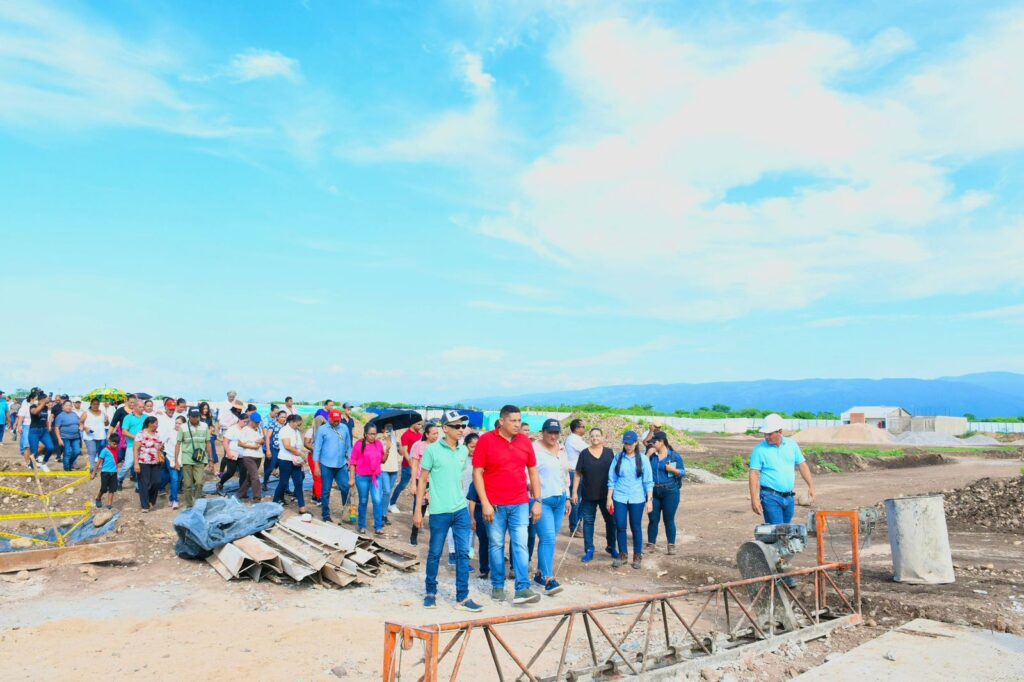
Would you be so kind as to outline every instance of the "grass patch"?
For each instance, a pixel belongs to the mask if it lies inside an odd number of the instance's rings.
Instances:
[[[946,454],[967,454],[983,452],[996,452],[1013,453],[1017,452],[1019,448],[1015,446],[976,446],[974,447],[940,447],[920,448],[930,452],[934,452]]]
[[[741,480],[746,479],[748,470],[746,461],[740,455],[736,455],[730,460],[719,458],[699,458],[687,457],[685,460],[688,466],[705,470],[729,480]]]
[[[824,469],[832,473],[841,473],[841,469],[837,465],[832,462],[825,459],[819,459],[818,464]]]
[[[736,454],[730,462],[728,467],[724,469],[720,475],[724,478],[732,480],[739,480],[747,477],[747,465],[743,458]]]
[[[901,449],[890,449],[870,448],[832,447],[831,446],[810,446],[804,449],[805,452],[817,455],[835,454],[850,455],[855,455],[868,458],[886,458],[903,457],[906,453]]]

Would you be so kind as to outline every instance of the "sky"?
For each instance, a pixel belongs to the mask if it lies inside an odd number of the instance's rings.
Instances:
[[[74,392],[106,385],[158,393],[216,396],[231,387],[246,397],[429,402],[611,384],[826,377],[926,377],[1024,367],[1024,5],[1011,3],[771,2],[488,2],[173,1],[31,2],[0,0],[0,275],[8,304],[0,326],[0,390],[36,385]]]

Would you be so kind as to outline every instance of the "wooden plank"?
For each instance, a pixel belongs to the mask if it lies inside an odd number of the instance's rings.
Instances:
[[[135,558],[135,544],[132,540],[76,545],[46,549],[9,552],[0,553],[0,573],[16,572],[22,570],[32,570],[56,566],[113,561],[125,561]]]

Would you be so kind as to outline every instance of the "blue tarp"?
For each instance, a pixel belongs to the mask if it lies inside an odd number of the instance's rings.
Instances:
[[[114,513],[113,517],[103,526],[95,527],[92,522],[92,517],[72,532],[65,540],[65,545],[71,545],[94,539],[113,531],[119,518],[119,513]],[[51,529],[39,536],[25,536],[48,541],[52,543],[56,542],[55,532]],[[0,538],[0,552],[12,551],[9,540]],[[42,544],[32,549],[46,548]],[[71,524],[66,524],[61,528],[65,528]]]
[[[177,554],[184,558],[201,559],[210,554],[212,550],[238,539],[272,527],[283,513],[283,506],[272,502],[245,506],[234,497],[199,499],[193,508],[181,512],[174,521],[174,527],[179,537],[176,547]]]
[[[278,483],[278,476],[272,475],[267,485],[262,488],[263,495],[266,497],[272,497],[276,490]],[[240,487],[237,476],[226,482],[223,489],[224,495],[235,495]],[[313,479],[311,473],[306,469],[304,470],[303,487],[303,491],[311,491],[313,486]],[[213,481],[204,484],[202,492],[206,495],[217,495],[217,482]],[[250,487],[250,490],[245,497],[251,498],[253,494]],[[288,487],[289,492],[293,487],[289,480]]]

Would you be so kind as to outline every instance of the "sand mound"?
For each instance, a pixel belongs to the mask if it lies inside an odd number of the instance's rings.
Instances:
[[[852,424],[831,428],[825,427],[813,428],[800,431],[793,437],[797,442],[803,444],[811,443],[828,444],[889,444],[894,442],[894,437],[885,430],[866,424]]]
[[[953,528],[964,530],[989,530],[1019,533],[1024,533],[1024,516],[1020,511],[1024,506],[1024,476],[1008,479],[983,478],[963,488],[945,492],[945,509],[948,525]]]
[[[963,443],[978,446],[996,446],[1001,445],[1001,442],[992,437],[979,434],[977,434],[963,440]]]
[[[900,435],[895,439],[898,443],[911,446],[934,447],[962,447],[972,445],[949,434],[933,432],[906,432]]]
[[[728,483],[728,480],[703,469],[687,467],[685,481],[692,483],[703,484],[713,484]]]

